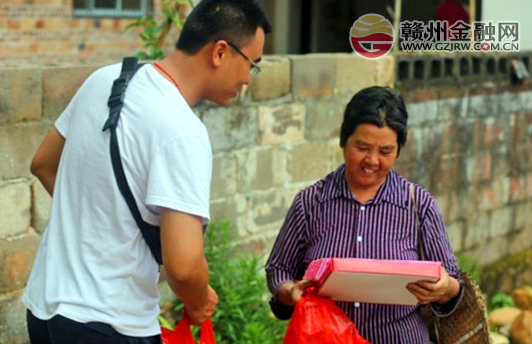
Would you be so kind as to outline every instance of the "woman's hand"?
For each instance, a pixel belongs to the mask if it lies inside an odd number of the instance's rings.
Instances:
[[[290,305],[295,305],[302,297],[305,290],[310,287],[316,285],[316,280],[303,280],[296,283],[290,282],[285,283],[281,285],[278,289],[276,294],[276,298],[285,304]]]
[[[422,281],[408,284],[406,288],[416,297],[421,305],[423,305],[435,302],[439,304],[445,304],[459,293],[460,289],[460,284],[456,279],[448,275],[445,269],[441,267],[440,279],[436,282]]]

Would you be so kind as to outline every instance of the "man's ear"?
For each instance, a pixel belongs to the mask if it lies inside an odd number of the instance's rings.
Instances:
[[[221,66],[222,62],[225,58],[228,52],[228,48],[229,48],[228,44],[224,40],[220,40],[215,42],[214,43],[212,51],[211,60],[214,66],[217,67]]]

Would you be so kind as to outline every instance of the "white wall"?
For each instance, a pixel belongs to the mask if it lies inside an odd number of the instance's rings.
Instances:
[[[482,0],[482,21],[486,21],[490,20],[494,22],[501,21],[520,21],[520,29],[519,27],[520,34],[519,38],[521,47],[521,51],[528,50],[532,50],[532,20],[530,16],[532,13],[532,0],[507,0],[503,1],[499,0]]]

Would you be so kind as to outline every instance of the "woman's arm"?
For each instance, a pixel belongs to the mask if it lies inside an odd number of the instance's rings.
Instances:
[[[419,208],[417,211],[420,218],[420,233],[426,260],[435,261],[440,261],[442,264],[440,279],[435,282],[423,281],[406,286],[418,299],[421,304],[434,304],[443,305],[448,304],[451,300],[458,301],[461,297],[461,286],[463,282],[460,276],[461,272],[458,266],[457,261],[453,253],[443,221],[437,205],[432,196],[427,191],[421,192],[418,189]],[[453,311],[458,302],[454,302],[450,307],[446,307],[445,313]]]
[[[297,274],[304,269],[303,263],[305,252],[306,243],[308,239],[308,233],[305,215],[302,200],[302,193],[299,193],[295,198],[285,218],[285,220],[273,247],[266,265],[266,274],[269,288],[276,299],[288,305],[292,305],[300,298],[303,291],[308,285],[306,282],[295,283],[295,280],[302,277]]]

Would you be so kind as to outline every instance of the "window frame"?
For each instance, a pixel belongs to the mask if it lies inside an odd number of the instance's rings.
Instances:
[[[122,0],[115,0],[115,8],[95,8],[95,0],[86,0],[88,3],[88,8],[73,8],[73,15],[76,17],[85,17],[108,18],[134,18],[146,15],[148,15],[150,11],[149,0],[140,0],[140,10],[126,10],[122,9]]]

